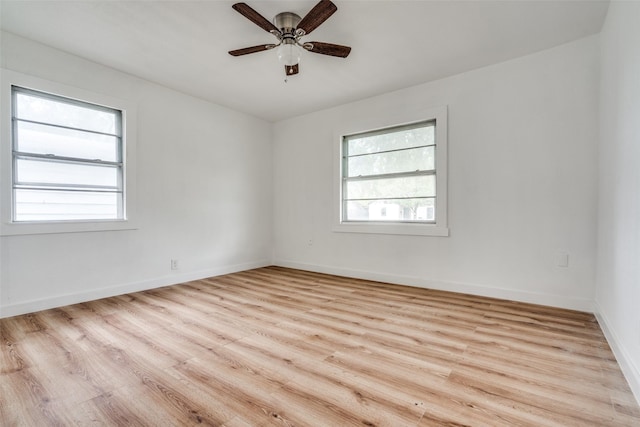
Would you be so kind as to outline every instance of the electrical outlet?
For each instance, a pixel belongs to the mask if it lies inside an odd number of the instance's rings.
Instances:
[[[179,266],[178,261],[177,259],[172,259],[171,262],[171,270],[178,270]]]
[[[566,252],[562,252],[560,251],[555,253],[555,263],[557,267],[561,267],[565,268],[569,267],[569,254]]]

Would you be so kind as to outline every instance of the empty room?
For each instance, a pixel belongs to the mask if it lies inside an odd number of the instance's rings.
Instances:
[[[640,1],[560,0],[376,0],[222,1],[0,0],[0,426],[9,426],[471,426],[640,426],[640,21]]]

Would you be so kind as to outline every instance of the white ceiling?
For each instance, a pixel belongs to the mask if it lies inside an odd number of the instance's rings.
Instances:
[[[278,63],[274,50],[233,58],[227,51],[272,42],[276,39],[232,9],[233,1],[44,1],[0,0],[2,29],[195,96],[272,121],[279,120],[456,74],[538,51],[599,32],[606,14],[608,1],[580,0],[559,1],[555,0],[389,1],[333,0],[339,10],[303,41],[321,41],[352,46],[351,56],[344,59],[304,52],[299,74],[285,83],[284,68]],[[315,0],[283,1],[245,0],[270,21],[278,12],[291,11],[303,16],[316,4]]]

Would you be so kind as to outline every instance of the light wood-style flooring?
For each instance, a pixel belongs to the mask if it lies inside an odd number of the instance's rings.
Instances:
[[[232,427],[263,426],[640,426],[640,410],[592,314],[473,296],[385,284],[275,267],[269,267],[138,293],[109,298],[0,320],[0,426],[96,425],[131,426],[211,425]]]

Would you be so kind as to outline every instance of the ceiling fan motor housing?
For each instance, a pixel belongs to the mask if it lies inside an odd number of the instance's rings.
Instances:
[[[282,12],[275,16],[274,21],[274,25],[281,30],[284,36],[289,34],[294,35],[296,27],[301,20],[300,16],[294,13],[290,12]]]

